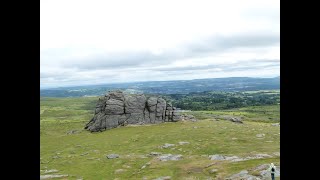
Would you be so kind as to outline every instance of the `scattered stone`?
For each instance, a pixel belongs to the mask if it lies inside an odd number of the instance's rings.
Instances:
[[[216,117],[223,120],[228,120],[232,122],[239,123],[243,123],[241,119],[241,117],[226,115],[221,115]]]
[[[55,159],[62,158],[59,156],[54,156],[51,158]]]
[[[191,144],[189,142],[185,142],[181,141],[180,143],[179,141],[179,145]]]
[[[237,140],[239,138],[232,138],[232,140]]]
[[[225,156],[225,160],[230,160],[231,161],[237,159],[241,159],[237,156],[229,156],[231,157]]]
[[[182,121],[189,121],[196,122],[197,120],[193,115],[189,115],[183,114],[181,116]]]
[[[279,157],[280,156],[280,152],[276,152],[274,153],[272,154]]]
[[[115,174],[123,173],[124,172],[128,170],[122,169],[117,169],[116,171],[115,169]]]
[[[265,137],[265,134],[257,134],[256,137],[261,138]]]
[[[248,174],[248,171],[246,170],[244,170],[227,178],[225,179],[228,180],[261,180],[260,178],[252,175]]]
[[[248,174],[248,171],[246,170],[244,170],[240,172],[237,174],[240,175]]]
[[[68,135],[73,134],[77,134],[81,132],[82,131],[76,130],[71,130],[67,132]]]
[[[258,158],[272,158],[272,156],[267,154],[256,154],[255,156]]]
[[[199,127],[195,126],[192,128],[196,129]]]
[[[258,154],[251,156],[250,156],[243,158],[236,156],[226,156],[217,154],[215,155],[210,155],[209,158],[211,160],[215,160],[222,161],[226,160],[227,161],[236,162],[248,160],[254,159],[258,159],[269,158],[273,157],[273,156],[266,154]]]
[[[154,156],[158,156],[162,154],[163,153],[157,152],[151,152],[150,155]]]
[[[40,175],[40,180],[43,180],[57,178],[61,178],[68,177],[68,175]]]
[[[179,155],[165,154],[160,156],[157,158],[161,161],[167,161],[171,160],[176,161],[182,159],[182,155],[178,154]]]
[[[257,155],[250,156],[243,158],[238,158],[230,160],[233,162],[246,161],[246,160],[259,159],[270,158],[273,156],[266,154],[255,154]]]
[[[270,124],[273,126],[280,126],[280,123],[273,123],[275,124]]]
[[[229,120],[236,123],[243,123],[240,117],[233,117]]]
[[[82,154],[79,156],[84,156],[89,154],[90,153],[86,152]]]
[[[235,158],[237,159],[232,159],[231,162],[238,162],[242,161],[249,160],[248,158]]]
[[[111,154],[107,155],[108,160],[109,159],[112,159],[119,158],[119,155],[117,154]]]
[[[142,169],[146,168],[146,165],[144,165],[140,168]]]
[[[160,177],[156,179],[153,180],[171,180],[171,176],[163,176],[165,177]]]
[[[225,160],[225,157],[223,155],[219,155],[218,154],[214,155],[210,155],[209,158],[211,160]]]
[[[219,170],[215,169],[211,169],[209,172],[210,174],[215,173]]]
[[[175,144],[170,144],[166,143],[161,147],[163,148],[167,148],[175,146]]]
[[[54,173],[59,172],[59,171],[55,169],[50,169],[52,170],[45,170],[44,174]]]
[[[144,155],[140,155],[137,157],[142,158],[148,158]]]

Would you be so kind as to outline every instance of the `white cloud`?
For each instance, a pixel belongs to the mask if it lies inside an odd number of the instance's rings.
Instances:
[[[71,85],[133,81],[183,79],[240,76],[278,76],[279,72],[280,50],[279,42],[280,28],[280,2],[275,0],[245,0],[241,1],[233,0],[218,1],[208,0],[160,0],[156,1],[144,0],[120,0],[114,1],[100,0],[41,0],[40,29],[41,87],[49,87]],[[273,69],[263,60],[267,60],[275,65]],[[235,68],[228,68],[228,66],[238,67],[243,65],[242,70]],[[213,68],[205,70],[204,65]],[[170,74],[163,69],[170,69]],[[172,70],[177,67],[176,71]]]

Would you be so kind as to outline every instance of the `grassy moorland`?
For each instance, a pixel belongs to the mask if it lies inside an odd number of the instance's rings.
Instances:
[[[201,111],[187,112],[196,116],[200,120],[196,122],[181,122],[152,125],[122,127],[98,133],[93,133],[83,130],[84,125],[92,118],[97,97],[84,97],[82,98],[41,98],[40,118],[40,174],[45,174],[46,170],[55,169],[60,171],[52,174],[68,174],[64,179],[88,179],[92,180],[135,179],[153,179],[163,176],[169,176],[173,179],[222,179],[246,169],[253,174],[249,169],[265,163],[274,163],[280,166],[280,156],[260,159],[255,159],[237,162],[222,161],[218,162],[208,159],[209,155],[217,154],[244,157],[256,154],[267,154],[272,155],[280,152],[280,127],[271,124],[280,121],[280,105],[258,106],[253,106],[228,110],[210,111]],[[159,152],[163,154],[182,154],[183,158],[177,161],[160,161],[154,156],[149,156],[150,152]],[[238,116],[245,120],[242,125],[221,119],[223,115]],[[107,154],[119,154],[120,158],[112,159],[106,159]],[[166,143],[175,144],[175,146],[165,149],[159,148]],[[179,145],[179,141],[186,141],[190,144]],[[257,138],[256,134],[265,134],[264,138]],[[217,169],[217,172],[209,172],[213,169]],[[75,133],[67,133],[73,130]]]

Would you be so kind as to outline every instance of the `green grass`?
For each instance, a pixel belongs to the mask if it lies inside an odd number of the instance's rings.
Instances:
[[[97,98],[89,98],[41,98],[40,145],[40,170],[49,169],[58,169],[60,174],[69,174],[68,179],[76,179],[81,177],[85,179],[140,179],[144,177],[151,179],[163,176],[170,176],[174,179],[204,179],[208,177],[217,178],[223,178],[245,169],[251,168],[264,163],[280,163],[279,157],[230,163],[225,161],[207,168],[204,167],[214,161],[208,160],[208,155],[217,154],[244,156],[261,153],[271,154],[280,151],[280,129],[266,122],[265,117],[279,117],[279,106],[249,107],[226,111],[192,112],[196,116],[202,114],[208,115],[217,114],[236,114],[243,113],[245,124],[238,124],[227,121],[212,121],[210,117],[196,122],[188,122],[166,123],[154,125],[132,127],[128,126],[105,131],[101,133],[91,133],[82,129],[93,115],[93,111]],[[153,151],[164,153],[183,154],[183,160],[175,161],[160,162],[154,157],[146,156]],[[162,149],[158,147],[166,143],[176,144],[175,149]],[[106,155],[112,153],[120,154],[120,159],[107,159]],[[264,133],[266,138],[260,139],[256,138],[256,134]],[[80,130],[78,134],[66,134],[71,130]],[[178,145],[178,141],[187,141],[191,144],[183,145]],[[219,169],[216,174],[210,174],[209,169]],[[118,169],[126,169],[124,173],[114,173]],[[147,162],[151,162],[146,168],[141,169]],[[263,110],[269,112],[262,115]],[[262,121],[258,121],[261,115]]]
[[[261,122],[272,123],[280,122],[280,105],[267,105],[265,106],[254,106],[239,108],[226,110],[212,111],[202,111],[186,112],[186,114],[192,114],[199,119],[210,119],[214,118],[215,119],[219,119],[219,116],[225,116],[225,115],[242,117],[245,121]]]

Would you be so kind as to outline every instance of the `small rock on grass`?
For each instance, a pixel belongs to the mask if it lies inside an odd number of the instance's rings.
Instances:
[[[80,130],[71,130],[67,132],[68,135],[73,134],[77,134],[81,132]]]
[[[181,141],[180,140],[179,145],[191,144],[188,142]]]
[[[119,155],[117,154],[111,154],[107,155],[108,160],[109,159],[112,159],[119,158]]]
[[[59,172],[59,171],[55,169],[50,169],[52,170],[45,170],[44,174],[54,173]]]
[[[48,179],[59,178],[68,177],[68,175],[40,175],[40,180],[44,180]]]
[[[174,144],[165,143],[162,147],[163,148],[167,148],[175,146]]]
[[[256,137],[261,138],[265,137],[265,134],[257,134]]]
[[[225,157],[222,155],[211,155],[209,156],[210,160],[225,160]]]
[[[248,174],[248,171],[246,170],[244,170],[227,178],[225,179],[228,180],[261,180],[260,178],[252,175]]]
[[[156,179],[153,180],[171,180],[171,176],[163,176],[165,177],[160,177]]]
[[[158,156],[162,154],[163,153],[157,152],[151,152],[150,155],[154,156]]]
[[[128,170],[122,169],[117,169],[116,171],[115,169],[115,174],[123,173],[124,172]]]
[[[167,161],[171,160],[176,161],[182,159],[182,155],[178,154],[179,155],[165,154],[163,155],[158,157],[159,160],[162,161]]]
[[[215,169],[211,169],[209,172],[210,174],[215,173],[219,170]]]
[[[82,154],[79,156],[84,156],[90,153],[86,152]]]
[[[278,156],[280,156],[280,152],[277,152],[273,153],[273,155]]]

